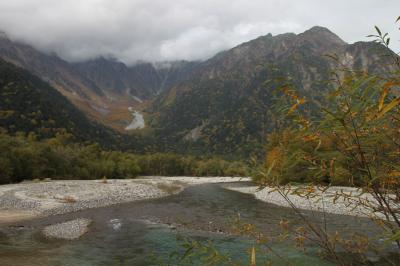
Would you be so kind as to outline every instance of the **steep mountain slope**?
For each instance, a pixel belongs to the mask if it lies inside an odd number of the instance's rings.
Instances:
[[[355,69],[374,71],[379,67],[385,70],[384,62],[378,62],[384,49],[375,43],[362,43],[348,44],[326,28],[315,27],[298,35],[290,33],[275,36],[269,35],[263,36],[219,54],[201,64],[191,78],[179,85],[174,87],[156,99],[149,111],[153,114],[152,126],[158,130],[159,137],[166,145],[165,149],[173,149],[176,143],[181,143],[181,147],[192,149],[199,149],[204,152],[223,153],[248,154],[256,150],[261,151],[265,138],[265,134],[274,127],[274,121],[271,103],[273,99],[275,89],[281,85],[278,80],[282,78],[288,80],[304,93],[312,97],[319,97],[321,91],[329,89],[326,83],[332,69],[342,65]],[[338,61],[333,60],[325,54],[337,54]]]
[[[181,61],[161,63],[154,65],[150,63],[140,63],[133,66],[129,67],[122,63],[111,59],[100,58],[94,60],[75,64],[74,68],[86,78],[91,81],[105,93],[110,95],[115,94],[133,96],[139,102],[153,97],[162,91],[171,87],[177,84],[188,77],[195,68],[197,64],[196,62]]]
[[[0,58],[13,64],[26,69],[35,75],[48,82],[61,93],[69,99],[74,105],[78,107],[91,117],[96,119],[101,122],[108,125],[113,125],[112,122],[107,120],[107,114],[111,113],[108,107],[112,105],[103,92],[94,83],[87,79],[74,69],[72,65],[56,56],[43,53],[28,45],[10,40],[7,36],[3,35],[0,39]],[[131,102],[124,101],[126,117],[129,119],[130,115],[127,109]]]
[[[73,105],[61,94],[47,83],[34,76],[27,71],[11,64],[0,59],[0,128],[6,129],[9,133],[22,132],[34,132],[40,137],[52,137],[59,133],[67,132],[71,134],[79,141],[93,141],[101,143],[104,147],[113,147],[121,142],[121,137],[111,130],[107,128],[89,120],[85,115]]]
[[[56,88],[65,95],[80,97],[84,99],[88,99],[95,96],[102,97],[102,91],[95,86],[96,85],[80,76],[66,61],[64,61],[55,55],[50,55],[42,53],[30,46],[26,44],[11,41],[4,33],[0,38],[0,57],[4,60],[26,69],[32,73],[51,83]]]
[[[10,40],[5,34],[0,34],[0,58],[13,64],[26,69],[35,75],[48,82],[78,107],[91,117],[104,124],[122,131],[133,120],[129,107],[139,108],[143,101],[152,98],[161,91],[177,84],[186,78],[195,67],[197,63],[187,62],[174,62],[157,66],[147,63],[138,64],[132,67],[128,67],[122,63],[102,58],[78,64],[71,64],[61,59],[56,55],[45,54],[28,45]]]

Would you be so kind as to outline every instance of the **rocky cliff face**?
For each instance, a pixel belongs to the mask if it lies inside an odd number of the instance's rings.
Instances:
[[[383,47],[374,43],[363,43],[347,44],[336,35],[327,29],[320,27],[314,27],[298,35],[290,33],[273,36],[269,34],[240,45],[230,50],[222,52],[199,65],[191,78],[165,92],[156,99],[150,109],[154,116],[153,126],[159,129],[159,133],[165,143],[181,143],[186,146],[195,147],[209,152],[232,153],[247,153],[261,147],[265,139],[265,134],[274,127],[274,113],[272,109],[272,103],[276,89],[281,85],[277,81],[283,79],[293,84],[301,91],[311,97],[318,98],[322,91],[330,89],[326,82],[329,78],[332,70],[343,65],[356,70],[381,71],[391,67],[382,65],[382,52],[386,52]],[[338,59],[334,60],[326,55],[334,55]],[[172,145],[165,149],[173,149]]]
[[[139,63],[133,66],[129,67],[122,63],[111,59],[100,58],[91,61],[80,63],[74,65],[75,69],[86,78],[92,82],[106,94],[120,94],[134,97],[138,101],[150,99],[164,90],[178,84],[190,75],[197,65],[196,62],[181,61],[173,62],[167,62],[155,64],[147,63]]]

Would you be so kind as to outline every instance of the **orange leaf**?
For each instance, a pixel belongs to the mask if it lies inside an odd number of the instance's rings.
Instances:
[[[289,109],[288,114],[290,114],[296,110],[298,108],[299,104],[300,103],[297,103],[295,104]]]
[[[298,100],[299,105],[300,104],[303,104],[307,101],[303,98],[302,98]]]

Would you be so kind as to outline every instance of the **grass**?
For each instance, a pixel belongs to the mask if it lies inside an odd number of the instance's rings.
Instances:
[[[170,184],[162,183],[158,183],[156,187],[164,192],[168,193],[170,195],[174,194],[180,190],[181,190],[182,186],[182,185],[177,184],[174,182]]]
[[[70,196],[65,196],[62,198],[62,202],[65,203],[75,203],[77,201],[74,197]]]

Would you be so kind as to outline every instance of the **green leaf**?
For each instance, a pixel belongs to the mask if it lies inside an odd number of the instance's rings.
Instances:
[[[380,37],[382,35],[381,31],[376,25],[375,28],[379,35]]]
[[[386,243],[388,243],[394,241],[400,240],[400,230],[399,230],[387,240],[386,239]]]
[[[276,161],[277,160],[274,160],[271,165],[268,169],[266,176],[266,177],[270,177],[269,176],[271,172],[271,171],[275,165]]]

